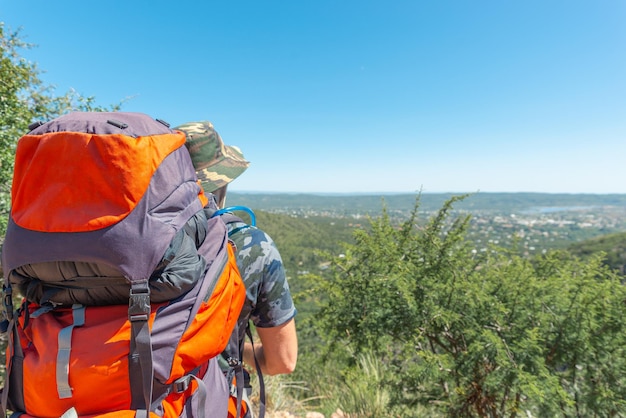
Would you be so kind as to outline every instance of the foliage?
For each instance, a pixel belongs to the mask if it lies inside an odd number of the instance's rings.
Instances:
[[[306,274],[310,271],[318,271],[327,259],[320,252],[336,255],[340,254],[342,250],[342,242],[352,242],[352,233],[354,227],[347,225],[344,220],[320,217],[311,217],[304,219],[286,215],[269,213],[261,210],[254,209],[257,225],[271,236],[279,249],[290,280],[290,285],[294,293],[301,291],[301,284],[297,276]]]
[[[423,227],[416,224],[419,199],[410,219],[396,227],[386,214],[371,221],[371,229],[355,231],[355,244],[349,246],[345,257],[334,257],[331,276],[317,282],[317,290],[327,296],[320,312],[320,324],[334,352],[350,350],[358,356],[374,355],[385,365],[387,390],[392,396],[388,406],[392,412],[418,406],[428,407],[448,416],[474,417],[521,416],[614,416],[626,413],[626,369],[624,316],[626,292],[616,274],[603,266],[601,256],[582,261],[565,252],[552,252],[533,260],[516,255],[513,251],[495,247],[478,257],[465,238],[470,217],[464,216],[448,221],[453,204],[464,197],[451,198]],[[344,378],[358,365],[348,360],[342,367]]]
[[[391,397],[388,386],[383,384],[385,373],[384,366],[377,356],[368,353],[358,356],[358,367],[350,370],[346,377],[346,383],[345,390],[340,392],[337,400],[340,408],[360,417],[384,417],[388,412],[388,407]]]
[[[601,253],[605,254],[604,263],[610,268],[619,271],[622,275],[626,275],[626,233],[615,233],[605,235],[570,245],[568,248],[569,252],[582,258],[587,258],[595,255]]]
[[[4,235],[10,204],[10,188],[13,170],[13,163],[16,144],[18,139],[29,130],[28,126],[34,121],[51,119],[72,110],[94,111],[119,110],[121,103],[107,108],[97,105],[94,97],[86,97],[72,90],[61,96],[55,95],[54,87],[43,83],[40,77],[41,73],[36,64],[30,62],[20,55],[21,50],[33,48],[32,44],[27,43],[22,40],[20,30],[12,31],[5,27],[4,23],[0,21],[0,235]]]
[[[285,375],[276,375],[272,376],[264,375],[263,377],[265,393],[265,411],[267,417],[280,417],[288,411],[290,415],[304,416],[307,411],[307,395],[308,391],[303,382],[296,382],[290,379]],[[259,389],[260,385],[257,374],[252,374],[250,382],[252,389],[249,399],[249,404],[254,412],[254,416],[260,416],[260,407],[261,397]]]

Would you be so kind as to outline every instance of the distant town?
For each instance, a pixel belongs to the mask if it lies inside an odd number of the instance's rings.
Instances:
[[[548,249],[565,247],[574,242],[578,242],[606,234],[626,231],[626,207],[574,207],[572,208],[544,208],[544,210],[528,211],[517,213],[486,213],[482,211],[472,213],[472,229],[468,235],[478,244],[485,244],[479,247],[481,251],[485,251],[489,244],[508,246],[515,243],[525,249],[529,253],[540,251],[544,252]]]
[[[532,254],[558,248],[602,235],[626,231],[626,195],[552,194],[526,193],[476,193],[453,204],[453,216],[471,215],[471,228],[467,236],[476,243],[476,251],[488,251],[490,245],[506,246],[515,245],[528,254]],[[400,222],[407,219],[419,197],[418,217],[423,219],[434,215],[448,199],[458,195],[450,194],[396,195],[333,195],[232,193],[229,198],[231,203],[273,213],[279,213],[299,218],[322,217],[349,220],[350,225],[358,227],[367,222],[367,217],[380,215],[384,207],[391,218]]]

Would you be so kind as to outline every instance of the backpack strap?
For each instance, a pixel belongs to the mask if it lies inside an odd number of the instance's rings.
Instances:
[[[6,416],[6,412],[9,407],[9,397],[10,383],[12,379],[12,371],[14,363],[14,358],[23,358],[22,348],[18,339],[17,316],[13,309],[12,288],[10,283],[4,286],[3,291],[3,311],[7,322],[3,324],[3,328],[6,326],[8,345],[7,350],[11,355],[7,362],[5,370],[4,383],[0,403],[2,417]],[[17,371],[21,374],[21,369]],[[15,389],[21,390],[20,387]]]
[[[175,393],[182,393],[186,391],[189,387],[191,385],[191,381],[195,381],[197,385],[197,394],[198,392],[197,401],[197,411],[206,411],[206,406],[205,408],[208,390],[203,380],[197,377],[195,373],[199,373],[199,369],[196,369],[189,374],[185,375],[173,382],[172,387],[172,391]]]
[[[17,327],[15,319],[9,320],[7,331],[8,333],[8,349],[11,353],[11,357],[8,359],[5,371],[4,382],[4,387],[2,388],[1,405],[1,415],[4,417],[8,408],[8,397],[10,386],[12,366],[13,366],[13,359],[16,354],[15,352],[16,346],[19,346],[19,341],[17,341]]]
[[[244,392],[245,378],[242,358],[243,348],[243,342],[239,342],[239,324],[236,323],[225,349],[218,358],[223,366],[222,369],[227,370],[226,375],[226,379],[230,388],[230,395],[236,398],[236,414],[235,418],[240,418],[242,405],[244,401]],[[220,216],[236,218],[233,222],[242,220],[231,214],[224,214]],[[247,407],[250,408],[250,403],[246,397]]]
[[[129,360],[129,372],[131,392],[131,408],[136,410],[136,418],[148,418],[151,407],[153,384],[153,364],[152,351],[148,321],[150,314],[150,293],[148,281],[131,284],[128,315],[131,326],[131,334]]]
[[[207,217],[221,216],[225,224],[239,222],[247,224],[228,232],[229,237],[237,232],[250,227],[256,227],[256,217],[253,211],[249,208],[245,206],[232,206],[217,210],[205,209]],[[232,359],[232,353],[223,352],[222,355],[225,360],[229,363],[230,372],[228,377],[229,385],[232,381],[232,373],[236,378],[237,414],[237,418],[239,418],[241,411],[241,405],[244,389],[243,363],[242,360],[243,348],[243,344],[238,350],[239,359]],[[255,365],[259,382],[259,418],[264,418],[265,414],[265,405],[266,401],[265,388],[262,372],[254,351],[254,344],[249,323],[246,326],[245,331],[252,345]],[[250,217],[250,224],[247,223],[233,213],[235,211],[245,211]],[[231,366],[231,359],[233,362]]]
[[[232,356],[225,351],[221,354],[228,365],[228,372],[226,377],[228,382],[231,387],[231,395],[236,397],[236,418],[240,418],[242,405],[244,397],[244,387],[245,381],[243,365],[241,360]],[[235,383],[234,388],[232,384],[234,378]]]
[[[66,399],[72,397],[72,389],[69,383],[70,356],[72,345],[72,334],[74,328],[83,326],[85,321],[85,306],[76,304],[72,306],[72,313],[73,323],[62,329],[58,336],[58,347],[56,367],[56,374],[57,390],[59,399]]]
[[[246,334],[250,340],[252,347],[252,351],[254,359],[256,371],[257,371],[259,383],[259,418],[263,418],[265,414],[266,401],[265,392],[265,388],[264,381],[260,365],[256,356],[254,345],[253,337],[249,325],[246,328]]]

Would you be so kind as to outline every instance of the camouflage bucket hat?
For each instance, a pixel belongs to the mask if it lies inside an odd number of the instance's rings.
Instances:
[[[244,172],[250,164],[244,157],[240,149],[234,146],[226,146],[219,135],[215,130],[212,123],[207,121],[185,123],[174,128],[186,134],[186,146],[189,151],[197,176],[200,181],[205,192],[213,192],[229,183]]]

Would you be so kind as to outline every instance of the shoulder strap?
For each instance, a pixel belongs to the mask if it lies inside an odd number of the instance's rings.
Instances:
[[[148,319],[150,315],[150,290],[147,282],[132,285],[129,297],[129,305],[128,316],[131,326],[129,375],[130,379],[132,402],[131,406],[136,410],[136,418],[147,417],[150,410],[153,388],[153,379],[154,375],[153,364],[152,347]]]
[[[253,211],[249,208],[245,206],[232,206],[214,211],[205,207],[208,217],[220,216],[226,224],[238,222],[246,224],[245,226],[232,230],[227,234],[230,236],[245,228],[256,226],[256,217]],[[237,418],[239,418],[243,393],[243,389],[244,379],[243,380],[242,346],[238,354],[240,359],[233,359],[230,353],[223,352],[222,355],[227,361],[232,373],[236,378],[237,410]],[[254,344],[249,323],[247,322],[245,331],[252,345],[256,371],[258,376],[260,401],[259,410],[259,418],[264,418],[265,414],[265,405],[266,401],[265,392],[265,387],[262,372],[254,350]],[[250,216],[250,225],[233,213],[235,211],[244,211]],[[232,383],[232,377],[228,380]]]
[[[254,343],[251,331],[249,325],[246,328],[246,334],[250,340],[252,347],[253,355],[257,372],[259,383],[259,418],[264,418],[265,412],[265,406],[266,402],[264,381],[260,365],[256,356],[254,347]]]

